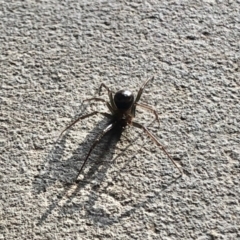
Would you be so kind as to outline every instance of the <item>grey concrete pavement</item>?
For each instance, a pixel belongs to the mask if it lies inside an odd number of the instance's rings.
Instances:
[[[50,0],[46,1],[0,1],[0,107],[0,171],[1,187],[0,208],[1,214],[0,239],[182,239],[240,239],[240,109],[239,105],[240,89],[239,69],[240,31],[239,1],[62,1]],[[77,184],[72,184],[94,139],[108,122],[103,116],[97,115],[78,123],[56,143],[58,135],[76,116],[96,110],[108,111],[103,103],[82,104],[84,99],[95,96],[102,81],[113,90],[129,89],[136,93],[142,83],[154,74],[155,79],[146,86],[141,101],[155,108],[159,114],[160,124],[153,122],[154,115],[140,108],[135,120],[148,126],[150,130],[165,147],[185,174],[177,179],[178,171],[164,153],[141,131],[132,127],[126,130],[120,137],[116,131],[107,135],[95,149],[80,177],[82,181]],[[105,91],[102,98],[109,99]]]

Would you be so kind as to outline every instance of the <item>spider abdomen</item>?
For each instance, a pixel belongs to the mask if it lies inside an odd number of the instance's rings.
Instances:
[[[134,97],[131,91],[127,90],[121,90],[117,92],[114,96],[114,102],[116,106],[119,110],[125,110],[129,109],[132,105],[134,101]]]

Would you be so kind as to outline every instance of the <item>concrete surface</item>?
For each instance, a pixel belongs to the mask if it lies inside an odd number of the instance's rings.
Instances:
[[[0,67],[1,85],[0,144],[1,214],[0,239],[220,239],[240,239],[240,109],[239,105],[240,89],[239,71],[240,67],[240,24],[240,1],[118,1],[114,0],[108,1],[32,1],[0,1]],[[83,99],[94,97],[101,82],[115,91],[126,88],[136,93],[143,81],[155,74],[155,80],[147,85],[141,101],[156,108],[160,118],[160,126],[155,122],[152,114],[140,109],[135,120],[148,126],[150,131],[157,137],[184,172],[183,178],[177,178],[178,171],[166,156],[147,136],[137,129],[129,128],[120,136],[114,132],[106,136],[92,154],[78,185],[73,182],[94,139],[108,122],[100,115],[87,119],[77,124],[56,143],[58,135],[76,116],[96,110],[107,111],[103,103],[82,104]],[[105,91],[103,98],[108,99]]]

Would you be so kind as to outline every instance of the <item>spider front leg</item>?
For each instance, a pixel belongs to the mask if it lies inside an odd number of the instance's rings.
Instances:
[[[98,92],[100,96],[100,94],[103,86],[108,92],[109,100],[110,100],[110,104],[114,112],[115,111],[117,110],[117,108],[114,101],[113,96],[113,92],[109,89],[111,88],[108,88],[103,82],[100,86]]]
[[[145,82],[143,84],[140,88],[137,95],[136,99],[134,103],[136,104],[140,99],[144,89],[146,85],[149,81],[154,79],[154,76],[152,77]]]
[[[101,98],[94,97],[94,98],[87,99],[83,100],[83,102],[95,100],[96,101],[100,101],[105,103],[112,114],[114,114],[114,112],[113,108],[110,103],[105,100]]]
[[[103,87],[109,92],[107,93],[112,93],[112,89],[111,91],[109,87],[108,87],[103,83],[102,82],[98,90],[98,94],[100,95]]]
[[[141,106],[142,105],[144,108],[143,104],[139,104],[138,103],[138,102],[140,99],[144,89],[146,85],[149,81],[154,79],[154,75],[152,78],[148,79],[143,84],[140,88],[138,92],[137,96],[134,102],[132,109],[132,115],[135,116],[136,108],[137,105]],[[156,117],[157,120],[158,118],[157,114],[155,110],[151,109],[151,111],[155,111],[155,113],[154,113]],[[145,104],[145,108],[149,109],[150,110],[148,106],[147,105],[147,108]],[[159,123],[159,120],[158,121]]]
[[[132,122],[132,124],[133,126],[141,129],[144,130],[145,133],[160,147],[172,162],[179,171],[180,172],[180,176],[178,177],[182,176],[183,172],[182,171],[174,161],[172,158],[165,149],[156,138],[153,134],[150,133],[148,129],[144,126],[138,123],[134,122]]]

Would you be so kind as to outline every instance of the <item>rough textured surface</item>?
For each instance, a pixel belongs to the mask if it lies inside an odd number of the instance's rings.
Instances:
[[[112,1],[32,1],[0,1],[0,68],[0,88],[1,92],[0,135],[1,212],[0,239],[216,239],[240,239],[240,109],[239,105],[240,89],[239,69],[240,33],[239,1]],[[91,156],[82,176],[84,182],[72,184],[84,157],[98,133],[108,122],[100,115],[85,120],[77,124],[56,143],[57,136],[72,120],[84,112],[95,110],[108,111],[102,103],[81,104],[84,99],[94,96],[101,82],[116,90],[127,88],[136,92],[145,79],[154,75],[156,79],[147,85],[141,101],[155,107],[159,114],[161,122],[150,124],[154,116],[141,110],[135,119],[148,126],[184,171],[183,178],[176,178],[178,171],[161,150],[142,132],[133,128],[128,128],[118,142],[116,133],[107,135]]]

